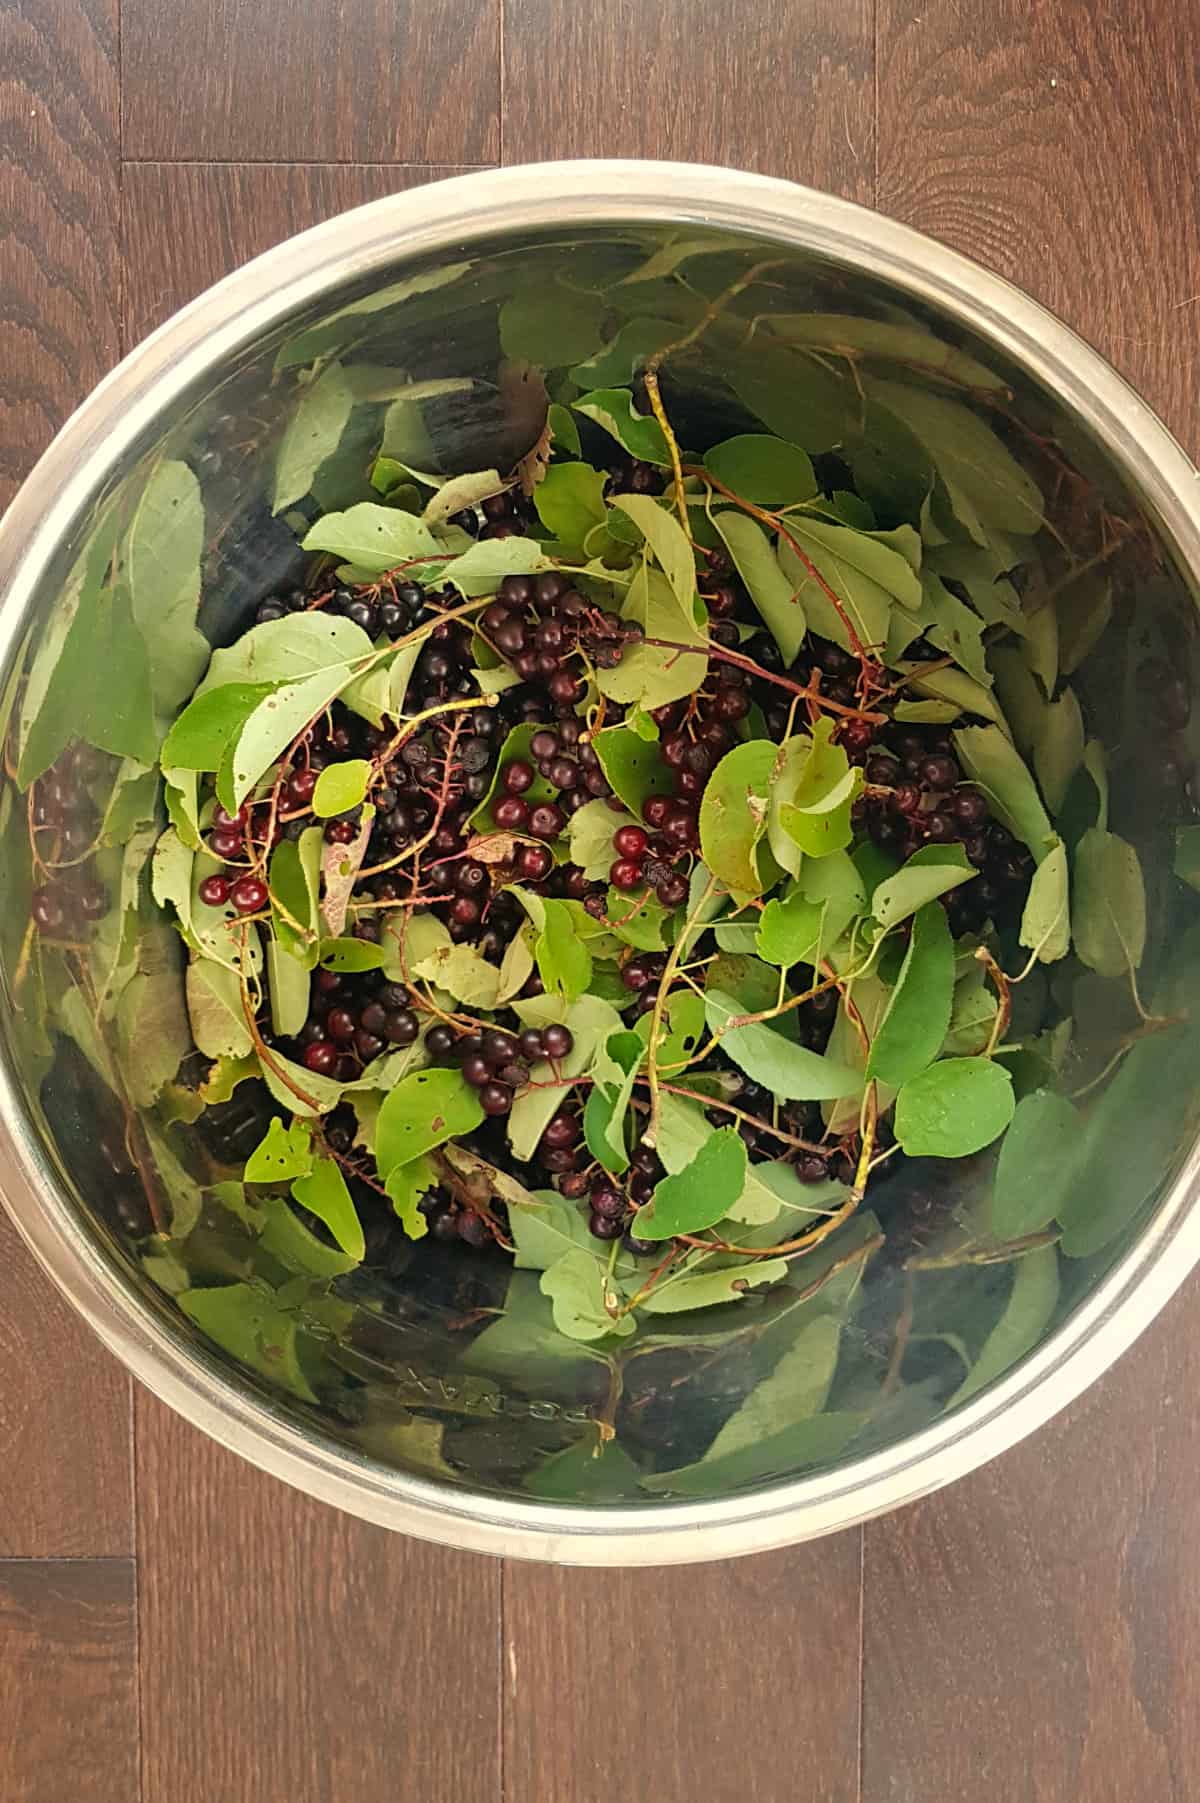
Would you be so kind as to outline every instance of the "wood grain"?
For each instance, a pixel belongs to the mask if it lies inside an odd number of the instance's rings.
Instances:
[[[1021,284],[1097,345],[1171,422],[1193,454],[1200,446],[1200,362],[1196,350],[1200,305],[1200,215],[1192,202],[1200,141],[1200,9],[1163,0],[1124,0],[1120,7],[1002,0],[984,7],[948,0],[879,0],[879,208],[961,249]]]
[[[803,8],[778,0],[733,10],[721,0],[610,0],[604,5],[573,4],[571,0],[505,0],[504,162],[575,156],[655,157],[739,166],[812,184],[869,204],[874,190],[873,0],[807,0]]]
[[[115,0],[24,0],[0,14],[0,509],[71,410],[116,358],[119,334],[118,102]],[[132,1540],[129,1464],[129,1387],[113,1362],[41,1275],[0,1210],[0,1361],[7,1376],[0,1392],[0,1441],[7,1453],[0,1471],[0,1554],[56,1556],[126,1552]]]
[[[430,1803],[498,1803],[499,1564],[411,1541],[355,1521],[286,1489],[199,1435],[143,1393],[137,1398],[143,1803],[177,1803],[186,1798],[235,1799],[243,1803]]]
[[[145,163],[127,165],[124,172],[124,208],[127,342],[133,344],[185,302],[242,263],[286,238],[342,211],[431,180],[465,172],[458,167],[374,167],[369,165],[193,164]],[[186,230],[163,233],[164,219],[186,221]]]
[[[0,372],[0,510],[66,416],[116,358],[119,316],[117,7],[116,0],[23,0],[0,8]]]
[[[123,0],[122,27],[125,156],[137,158],[283,159],[300,161],[485,162],[496,156],[499,138],[498,0],[309,0],[299,9],[288,0],[187,0]]]
[[[135,1803],[138,1781],[135,1610],[132,1560],[0,1562],[0,1795],[9,1803]]]
[[[1200,1631],[1195,1563],[1197,1430],[1191,1400],[1197,1383],[1193,1282],[1123,1362],[1064,1418],[968,1481],[866,1531],[863,1803],[985,1802],[1171,1803],[1196,1796],[1200,1751],[1190,1675]],[[880,0],[880,205],[1010,275],[1110,355],[1192,447],[1196,446],[1197,369],[1192,318],[1200,288],[1200,232],[1190,200],[1199,150],[1196,9],[1135,0],[1119,9],[1004,1],[985,10],[948,1]]]
[[[74,1557],[130,1553],[133,1539],[130,1469],[130,1383],[124,1372],[39,1270],[0,1207],[0,1368],[5,1374],[0,1393],[0,1557]]]
[[[1194,1701],[1194,1663],[1200,1639],[1200,1592],[1195,1557],[1200,1511],[1195,1475],[1200,1448],[1194,1398],[1200,1375],[1194,1324],[1197,1295],[1193,1284],[1114,1371],[1061,1420],[953,1489],[867,1528],[863,1803],[919,1803],[948,1797],[959,1803],[1063,1803],[1190,1803],[1200,1785],[1200,1727]]]
[[[506,1796],[528,1803],[604,1803],[615,1797],[656,1799],[656,1803],[777,1803],[800,1796],[808,1803],[854,1803],[858,1796],[860,1539],[854,1532],[790,1551],[718,1564],[666,1571],[590,1572],[510,1564],[505,1569]]]

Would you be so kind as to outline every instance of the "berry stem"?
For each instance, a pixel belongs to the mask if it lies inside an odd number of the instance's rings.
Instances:
[[[680,961],[683,948],[689,944],[692,930],[704,917],[705,908],[716,886],[717,878],[710,874],[702,892],[689,913],[682,930],[671,948],[661,978],[652,1016],[647,1048],[647,1073],[650,1090],[650,1117],[643,1136],[643,1143],[650,1148],[656,1146],[660,1111],[660,1078],[657,1066],[658,1045],[662,1034],[665,1004]]]

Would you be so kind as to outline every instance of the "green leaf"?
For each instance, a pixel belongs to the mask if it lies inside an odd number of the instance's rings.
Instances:
[[[436,527],[460,511],[477,506],[481,502],[504,492],[509,485],[494,468],[460,474],[442,482],[424,506],[421,517],[425,524]]]
[[[916,610],[922,604],[921,582],[906,557],[876,536],[863,533],[809,516],[789,516],[788,532],[836,596],[862,647],[881,647],[886,643],[892,608],[896,602]],[[793,583],[810,628],[849,651],[855,650],[849,630],[822,586],[812,576],[790,544],[783,539],[778,552],[781,569]]]
[[[443,548],[428,527],[414,516],[393,508],[363,501],[345,511],[325,514],[310,530],[302,543],[306,551],[324,551],[364,571],[379,575],[401,564],[438,556]]]
[[[706,1016],[710,1031],[722,1033],[722,1048],[748,1077],[765,1085],[780,1100],[832,1100],[859,1094],[863,1086],[860,1073],[788,1040],[766,1022],[727,1029],[727,1022],[745,1011],[739,1002],[717,988],[706,993]]]
[[[278,514],[309,493],[321,464],[337,450],[354,405],[355,395],[340,365],[332,362],[316,380],[302,391],[298,406],[282,437],[277,453],[273,512]]]
[[[589,1151],[611,1175],[619,1175],[628,1168],[629,1160],[625,1145],[624,1124],[636,1074],[645,1052],[645,1042],[637,1032],[624,1031],[609,1036],[605,1046],[607,1056],[617,1068],[621,1081],[617,1083],[596,1081],[589,1092],[584,1111],[584,1132]]]
[[[704,1039],[705,1019],[704,998],[692,990],[682,988],[669,994],[665,1007],[666,1031],[659,1040],[656,1063],[661,1076],[670,1077],[694,1056]],[[648,1045],[652,1015],[642,1014],[634,1024],[634,1030],[644,1046]]]
[[[747,896],[760,895],[765,885],[756,848],[766,832],[769,797],[777,750],[769,740],[755,740],[738,745],[722,757],[710,777],[702,795],[699,816],[701,852],[706,865],[729,889]]]
[[[915,912],[910,939],[886,1015],[872,1043],[866,1069],[867,1078],[878,1078],[897,1090],[936,1059],[950,1025],[954,980],[954,950],[944,908],[932,900]]]
[[[194,1041],[198,1050],[208,1057],[241,1059],[251,1052],[253,1044],[244,1016],[239,978],[235,971],[207,957],[193,959],[188,965],[185,981],[187,1007]]]
[[[499,308],[500,347],[507,358],[527,361],[546,371],[574,364],[594,351],[601,338],[605,306],[601,296],[538,279],[529,289],[517,292]]]
[[[509,732],[500,751],[490,789],[484,799],[470,816],[470,825],[476,833],[491,833],[497,831],[494,815],[494,803],[505,792],[503,780],[505,771],[514,762],[534,763],[530,744],[535,733],[543,729],[536,723],[521,723]],[[534,780],[523,797],[531,806],[556,798],[557,792],[546,779],[535,773]]]
[[[310,961],[299,952],[293,951],[269,934],[265,945],[272,1026],[275,1033],[285,1038],[300,1034],[310,1010]]]
[[[613,506],[631,519],[644,536],[649,550],[667,578],[688,627],[694,626],[695,616],[694,608],[697,586],[694,553],[690,542],[676,518],[651,496],[623,493],[614,497]]]
[[[738,1301],[751,1291],[783,1281],[789,1273],[787,1259],[759,1259],[723,1269],[681,1273],[661,1280],[637,1306],[643,1314],[673,1314]]]
[[[525,1203],[510,1207],[510,1224],[514,1247],[514,1260],[517,1270],[548,1270],[571,1250],[582,1250],[596,1262],[607,1261],[607,1253],[590,1233],[586,1215],[577,1203],[570,1202],[553,1191],[525,1192]],[[623,1271],[633,1270],[632,1257],[623,1253],[617,1257]]]
[[[573,1048],[555,1069],[547,1060],[536,1063],[531,1070],[532,1084],[547,1083],[558,1077],[571,1078],[592,1070],[609,1036],[623,1029],[621,1017],[611,1003],[587,994],[564,1011],[555,998],[539,997],[517,1002],[516,1011],[524,1024],[544,1025],[561,1018],[573,1036]],[[509,1140],[515,1158],[529,1160],[546,1125],[570,1092],[565,1088],[530,1088],[517,1096],[509,1116]],[[611,1080],[613,1074],[610,1064],[606,1073]]]
[[[1084,1121],[1068,1099],[1051,1091],[1040,1088],[1021,1098],[1000,1148],[991,1202],[990,1221],[992,1231],[1001,1242],[1039,1231],[1053,1221],[1074,1186],[1085,1150]]]
[[[583,1342],[592,1342],[607,1336],[626,1337],[636,1331],[636,1323],[631,1314],[617,1317],[608,1313],[605,1306],[606,1282],[603,1268],[589,1252],[573,1249],[542,1274],[540,1285],[543,1294],[551,1299],[555,1326],[569,1338]]]
[[[296,1349],[297,1319],[279,1307],[271,1293],[247,1282],[215,1287],[190,1289],[178,1297],[178,1307],[212,1340],[233,1358],[306,1401],[316,1403],[317,1398],[303,1372]]]
[[[371,763],[364,759],[352,759],[328,765],[319,773],[312,799],[313,812],[319,818],[329,818],[352,810],[364,800],[372,769]]]
[[[862,771],[851,766],[843,746],[831,742],[832,722],[824,717],[815,723],[810,733],[796,734],[784,741],[777,754],[770,784],[767,839],[778,862],[794,876],[799,873],[799,852],[819,859],[844,849],[852,838],[850,811],[862,788]]]
[[[810,459],[802,449],[777,437],[744,433],[719,443],[706,453],[703,465],[709,473],[740,498],[754,503],[791,504],[808,500],[817,494],[817,485]]]
[[[1105,977],[1117,978],[1140,965],[1146,944],[1146,899],[1141,867],[1136,850],[1117,835],[1092,827],[1082,837],[1075,853],[1072,922],[1075,950],[1081,960]]]
[[[204,542],[204,510],[199,483],[186,463],[165,460],[154,469],[141,495],[128,534],[125,556],[133,619],[146,644],[155,709],[162,715],[173,713],[194,690],[208,663],[211,646],[195,625],[201,590],[201,559]]]
[[[1040,962],[1053,962],[1067,955],[1070,945],[1071,930],[1068,863],[1066,847],[1057,840],[1035,871],[1021,920],[1020,944],[1030,950],[1037,949]]]
[[[368,633],[352,621],[319,609],[290,615],[252,627],[230,646],[217,648],[198,693],[203,695],[236,683],[283,683],[340,666],[349,666],[371,655],[374,648]]]
[[[1017,1259],[1013,1268],[1013,1287],[1002,1316],[988,1336],[968,1376],[950,1398],[946,1408],[956,1407],[998,1380],[1040,1343],[1055,1313],[1059,1295],[1058,1257],[1054,1247],[1045,1245]]]
[[[1030,670],[1039,681],[1045,697],[1049,698],[1054,692],[1059,672],[1058,618],[1053,606],[1045,603],[1025,616],[1024,633],[1019,651]]]
[[[836,1314],[824,1313],[803,1325],[771,1375],[754,1388],[744,1404],[725,1422],[708,1449],[704,1459],[714,1461],[759,1444],[802,1421],[819,1414],[825,1407],[832,1385],[840,1347],[842,1323]]]
[[[984,1057],[942,1059],[905,1083],[898,1093],[895,1112],[895,1134],[904,1151],[912,1157],[965,1157],[991,1143],[1010,1124],[1015,1106],[1010,1073],[999,1064]]]
[[[992,692],[962,670],[949,666],[941,668],[918,663],[903,662],[898,666],[905,679],[907,688],[917,694],[931,697],[927,702],[899,701],[895,712],[898,719],[948,722],[965,714],[975,715],[991,721],[1007,736],[1007,725],[1002,712]]]
[[[921,326],[840,314],[774,314],[770,320],[770,331],[791,344],[855,359],[862,357],[907,365],[917,365],[959,386],[999,391],[1003,398],[1006,387],[1005,379],[954,346],[944,343]]]
[[[494,594],[507,576],[534,574],[552,569],[553,563],[542,551],[536,540],[514,536],[508,538],[479,541],[450,562],[436,566],[429,586],[456,588],[466,600]]]
[[[642,642],[626,648],[617,668],[598,671],[597,680],[601,693],[613,701],[636,705],[647,711],[698,692],[707,674],[706,638],[700,630],[682,616],[679,604],[664,575],[644,561],[630,583],[622,609],[622,616],[641,625],[647,638],[668,640],[675,644],[694,644],[701,649],[697,655]]]
[[[948,590],[937,575],[927,571],[922,576],[922,605],[919,614],[904,616],[914,630],[904,635],[902,643],[890,635],[888,650],[890,662],[897,662],[917,631],[922,631],[932,644],[949,656],[975,681],[986,688],[992,685],[992,676],[986,663],[982,635],[984,622],[974,611]],[[904,622],[899,615],[893,615],[893,627]]]
[[[433,984],[467,1006],[490,1010],[497,1007],[501,975],[499,967],[485,959],[475,947],[466,943],[456,944],[450,943],[438,948],[424,958],[409,964],[414,977]]]
[[[960,729],[953,734],[956,753],[971,780],[986,792],[993,809],[1004,825],[1028,846],[1039,865],[1058,841],[1028,768],[1004,732],[994,725]]]
[[[704,1458],[688,1466],[642,1478],[642,1487],[672,1497],[723,1495],[752,1485],[779,1481],[781,1475],[792,1476],[806,1469],[833,1466],[869,1419],[861,1412],[838,1411],[814,1415],[777,1434],[718,1460]]]
[[[569,455],[576,457],[581,456],[581,445],[578,428],[568,408],[555,402],[548,407],[547,422],[551,430],[553,443],[556,449],[561,449]]]
[[[1085,742],[1085,732],[1079,703],[1072,689],[1065,689],[1059,699],[1046,705],[1033,753],[1036,775],[1049,809],[1057,815],[1062,806],[1071,780],[1082,764]]]
[[[606,473],[580,462],[551,465],[534,490],[533,499],[540,519],[547,532],[564,545],[581,548],[589,532],[607,520],[607,506],[605,500]]]
[[[615,337],[585,361],[577,363],[569,372],[570,378],[582,391],[597,387],[628,385],[650,357],[679,337],[681,328],[676,320],[653,317],[635,317],[622,323]]]
[[[48,677],[43,698],[36,714],[24,713],[29,722],[18,768],[18,782],[23,789],[44,772],[71,740],[78,739],[121,758],[131,758],[146,766],[154,763],[159,749],[154,723],[150,667],[145,642],[135,626],[128,591],[122,586],[103,588],[104,569],[87,573],[60,651]]]
[[[787,897],[769,902],[759,918],[757,946],[760,957],[783,968],[799,962],[818,968],[824,956],[866,906],[867,893],[857,867],[845,851],[804,864],[798,884]]]
[[[255,709],[281,685],[273,682],[235,682],[198,694],[176,719],[162,747],[162,766],[184,771],[215,772],[220,766],[227,750],[240,734]]]
[[[322,967],[341,974],[354,974],[382,968],[386,960],[386,953],[380,945],[351,937],[335,937],[322,940],[319,961]]]
[[[766,531],[752,518],[732,508],[713,515],[713,525],[726,547],[758,613],[771,633],[786,663],[790,665],[798,654],[807,630],[806,616],[798,598],[797,585],[782,569]]]
[[[605,430],[634,458],[663,466],[670,466],[670,457],[666,441],[656,420],[651,415],[643,416],[636,411],[628,388],[595,389],[572,403],[573,410],[591,419]]]
[[[310,1126],[303,1120],[293,1120],[286,1128],[279,1118],[270,1121],[265,1137],[248,1157],[243,1175],[245,1181],[253,1183],[277,1183],[308,1175],[312,1168],[314,1156]]]
[[[669,793],[673,786],[672,774],[662,761],[656,740],[648,741],[627,723],[599,730],[590,739],[604,774],[620,801],[640,820],[642,806],[651,795]]]
[[[744,1186],[747,1168],[746,1148],[735,1128],[723,1128],[715,1131],[686,1167],[659,1180],[650,1202],[637,1212],[637,1233],[640,1238],[663,1240],[682,1234],[695,1234],[718,1223],[737,1202]]]
[[[318,895],[323,836],[321,828],[309,827],[303,832],[299,842],[281,838],[272,854],[268,874],[268,884],[273,907],[275,931],[283,947],[311,968],[317,958]]]
[[[230,745],[217,772],[217,795],[229,812],[236,812],[267,770],[305,728],[334,700],[349,678],[344,667],[336,667],[278,687],[257,704]],[[170,761],[183,762],[176,754]]]
[[[294,1200],[322,1220],[342,1251],[359,1263],[365,1255],[365,1241],[363,1229],[341,1170],[333,1157],[317,1157],[310,1173],[297,1178],[291,1186]]]
[[[418,1204],[437,1181],[437,1173],[428,1155],[421,1155],[408,1163],[394,1166],[388,1175],[385,1187],[396,1214],[407,1237],[415,1241],[425,1237],[428,1231],[428,1223]]]
[[[607,1442],[600,1440],[594,1428],[588,1428],[582,1440],[549,1456],[522,1481],[524,1490],[540,1497],[575,1505],[625,1502],[636,1496],[638,1468],[630,1457],[615,1441]]]
[[[325,1281],[352,1271],[358,1261],[328,1245],[303,1223],[289,1204],[281,1198],[268,1198],[262,1209],[262,1227],[259,1236],[259,1246],[292,1273]]]
[[[629,894],[610,886],[606,898],[608,928],[616,939],[639,950],[658,952],[664,948],[667,933],[673,913],[663,906],[653,894],[647,894],[638,906],[631,910]],[[597,982],[597,973],[593,973],[592,983]],[[629,994],[623,991],[622,1000]]]
[[[578,936],[570,907],[566,902],[547,898],[544,902],[544,921],[534,946],[534,956],[547,993],[558,996],[566,1004],[574,1002],[586,991],[592,974],[592,957]]]
[[[988,527],[1030,536],[1041,529],[1044,503],[1035,482],[1013,457],[990,427],[976,414],[956,400],[904,384],[868,379],[866,386],[871,397],[891,412],[930,452],[954,512],[977,543],[985,543]]]
[[[105,808],[99,831],[100,843],[106,846],[123,845],[138,829],[155,823],[159,784],[159,772],[152,767],[148,768],[131,759],[124,759],[119,767]]]
[[[567,829],[569,861],[581,867],[589,880],[605,880],[617,855],[613,845],[613,835],[621,826],[636,823],[633,816],[609,803],[606,799],[596,799],[587,803],[570,817]]]
[[[959,844],[946,845],[926,845],[913,854],[897,872],[880,883],[874,892],[872,909],[881,927],[890,928],[945,892],[978,875]]]
[[[476,1094],[457,1070],[427,1069],[414,1072],[401,1079],[384,1099],[376,1126],[376,1163],[385,1177],[398,1165],[405,1164],[479,1125],[484,1115]]]

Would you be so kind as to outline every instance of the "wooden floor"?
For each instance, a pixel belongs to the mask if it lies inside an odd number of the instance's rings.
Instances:
[[[1200,1355],[1194,1282],[1115,1372],[1039,1437],[954,1489],[861,1532],[751,1561],[664,1573],[592,1574],[494,1563],[405,1541],[333,1514],[254,1473],[142,1396],[67,1312],[0,1221],[0,1803],[737,1803],[1182,1803],[1200,1796]],[[847,194],[954,244],[1044,299],[1128,374],[1195,454],[1200,383],[1200,0],[379,0],[0,0],[0,505],[74,403],[140,335],[235,263],[338,209],[466,167],[579,154],[661,156],[745,165]]]

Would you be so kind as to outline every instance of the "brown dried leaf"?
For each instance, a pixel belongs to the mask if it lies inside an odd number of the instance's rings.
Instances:
[[[324,894],[320,908],[323,932],[330,937],[339,937],[343,934],[351,894],[364,858],[373,823],[374,808],[364,807],[357,838],[349,845],[326,843],[322,849],[321,870],[324,883]]]
[[[548,418],[549,398],[542,374],[533,364],[513,360],[506,363],[501,370],[499,387],[506,428],[514,446],[523,444],[529,447],[516,461],[512,474],[528,498],[544,475],[550,461],[552,434]]]

